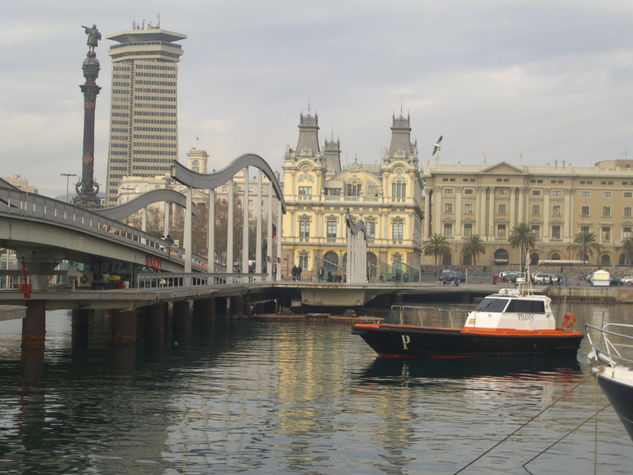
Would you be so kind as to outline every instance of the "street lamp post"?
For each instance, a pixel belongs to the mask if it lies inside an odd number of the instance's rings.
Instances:
[[[70,173],[60,173],[61,176],[65,176],[67,180],[66,193],[66,203],[69,203],[69,179],[71,176],[76,177],[77,175],[78,174]]]

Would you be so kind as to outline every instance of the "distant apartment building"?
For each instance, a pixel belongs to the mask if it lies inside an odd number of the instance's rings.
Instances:
[[[38,189],[33,186],[28,184],[28,180],[16,174],[12,174],[4,178],[5,181],[19,189],[26,192],[33,193],[38,193]]]
[[[174,42],[185,39],[186,35],[149,26],[107,35],[106,38],[116,42],[109,51],[112,61],[112,90],[110,120],[110,132],[106,187],[106,206],[113,206],[116,202],[120,184],[124,176],[141,177],[152,177],[163,174],[169,174],[171,161],[178,159],[177,93],[178,63],[183,52],[182,47]]]
[[[426,241],[435,233],[446,237],[451,251],[442,260],[442,265],[472,265],[472,257],[463,253],[464,244],[472,235],[477,235],[484,241],[485,253],[477,258],[477,265],[492,266],[518,265],[520,261],[520,249],[510,247],[509,240],[513,228],[520,223],[526,223],[536,238],[535,246],[528,252],[532,266],[543,260],[574,260],[570,247],[578,233],[585,231],[593,233],[601,249],[592,256],[591,263],[604,266],[630,264],[622,246],[625,240],[633,236],[633,160],[600,161],[593,167],[576,167],[564,162],[539,166],[515,165],[504,162],[489,165],[485,159],[480,165],[442,164],[438,160],[427,162],[422,172],[425,188],[424,221],[423,234]],[[433,264],[433,256],[425,256],[422,264]]]
[[[408,117],[393,117],[390,148],[385,149],[380,164],[367,165],[356,162],[344,168],[340,166],[340,141],[326,140],[322,149],[319,143],[317,115],[301,114],[300,118],[298,143],[294,150],[288,146],[284,155],[284,197],[288,209],[283,219],[281,271],[288,277],[293,266],[302,267],[302,278],[312,278],[323,266],[325,279],[344,280],[347,256],[346,215],[348,211],[354,220],[363,220],[366,229],[368,278],[373,281],[388,280],[418,280],[421,261],[422,237],[422,183],[419,172],[417,146],[410,141],[410,122]]]

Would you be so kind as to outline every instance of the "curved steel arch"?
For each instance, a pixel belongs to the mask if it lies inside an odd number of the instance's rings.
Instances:
[[[187,168],[183,165],[176,161],[172,161],[171,173],[171,177],[181,183],[195,188],[204,189],[214,189],[219,187],[227,182],[240,170],[248,166],[252,166],[258,168],[264,172],[273,185],[277,197],[281,203],[283,213],[286,213],[286,206],[281,189],[281,187],[272,170],[265,160],[257,154],[245,154],[233,160],[225,169],[216,173],[206,174],[197,173]]]
[[[153,203],[166,201],[173,203],[184,208],[186,207],[186,199],[184,195],[173,190],[167,189],[158,189],[144,193],[133,199],[121,205],[104,209],[94,210],[103,216],[113,219],[119,220],[127,217],[139,210],[144,208]],[[195,206],[194,204],[192,213],[195,214]]]

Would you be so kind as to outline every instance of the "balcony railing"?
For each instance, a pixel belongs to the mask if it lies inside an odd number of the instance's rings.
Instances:
[[[298,195],[285,195],[286,202],[290,202],[294,200],[299,201],[324,202],[351,202],[374,203],[415,203],[412,199],[398,197],[386,198],[382,196],[374,196],[364,195],[356,196],[334,195],[313,195],[315,194],[307,195],[300,194]]]

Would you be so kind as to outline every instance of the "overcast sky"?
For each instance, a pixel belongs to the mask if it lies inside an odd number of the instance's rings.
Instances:
[[[537,165],[565,161],[577,166],[592,166],[596,161],[633,157],[633,3],[629,0],[523,0],[433,0],[345,1],[225,0],[133,1],[24,0],[4,3],[0,20],[0,38],[4,49],[0,82],[0,153],[3,175],[19,174],[46,195],[64,194],[67,182],[59,173],[81,173],[83,121],[82,64],[87,52],[86,35],[80,25],[97,24],[103,38],[96,50],[101,66],[95,137],[95,178],[105,190],[111,75],[108,34],[130,29],[134,20],[156,23],[159,14],[162,29],[187,34],[178,74],[179,159],[185,164],[185,153],[193,146],[206,150],[212,156],[212,167],[219,169],[244,152],[258,153],[280,172],[286,145],[297,146],[299,113],[318,112],[321,142],[332,135],[341,140],[343,166],[349,162],[377,163],[389,141],[392,114],[410,114],[413,139],[418,141],[421,166],[430,158],[434,140],[444,135],[440,162],[469,164],[504,161],[517,165],[521,153],[526,164]]]

